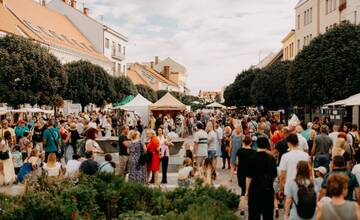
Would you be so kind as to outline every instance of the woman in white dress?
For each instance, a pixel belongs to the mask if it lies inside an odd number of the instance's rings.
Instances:
[[[0,185],[2,184],[6,185],[14,183],[16,180],[16,178],[14,166],[12,158],[11,149],[11,145],[12,141],[11,134],[9,131],[5,131],[3,140],[1,140],[0,147],[0,151],[1,151],[3,155],[7,153],[8,154],[8,158],[6,159],[0,160],[1,165],[0,168],[0,176],[3,176],[2,181],[0,181]],[[2,166],[2,170],[1,169]]]

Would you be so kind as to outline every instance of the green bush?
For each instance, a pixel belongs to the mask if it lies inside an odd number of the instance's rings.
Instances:
[[[120,176],[104,175],[100,175],[93,177],[81,177],[77,182],[65,180],[54,181],[40,176],[37,186],[23,195],[16,197],[11,197],[0,195],[0,220],[25,219],[93,219],[193,219],[234,219],[233,211],[237,210],[239,202],[239,197],[228,190],[224,188],[202,187],[200,183],[191,188],[178,188],[173,191],[167,192],[163,192],[158,189],[146,187],[137,183],[127,183]]]

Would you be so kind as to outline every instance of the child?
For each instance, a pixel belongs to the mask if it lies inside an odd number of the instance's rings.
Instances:
[[[214,167],[213,166],[212,160],[210,158],[206,158],[201,168],[201,176],[204,181],[204,185],[207,186],[212,186],[213,184],[213,180],[217,179],[216,178],[216,172]]]
[[[12,153],[12,158],[15,170],[15,174],[17,175],[20,169],[20,168],[23,164],[22,154],[20,150],[20,145],[16,144],[18,145],[15,145],[14,151]]]
[[[315,191],[318,195],[321,189],[321,185],[323,181],[325,174],[326,176],[327,171],[325,167],[321,166],[319,167],[314,169],[315,171],[315,179],[314,184],[315,182]]]
[[[192,181],[192,177],[194,176],[194,170],[192,166],[192,160],[189,158],[185,158],[183,162],[183,166],[178,172],[178,185],[181,187],[188,186],[190,185]]]
[[[190,144],[187,143],[186,145],[185,143],[185,147],[186,153],[185,157],[191,159],[192,162],[193,160],[193,154],[190,148]]]
[[[30,134],[27,130],[26,132],[25,130],[24,135],[20,140],[19,142],[22,155],[22,159],[24,160],[30,155],[32,148],[33,145],[31,139]]]

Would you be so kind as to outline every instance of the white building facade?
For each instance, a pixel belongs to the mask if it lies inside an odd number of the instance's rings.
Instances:
[[[343,21],[348,21],[354,24],[360,24],[359,18],[360,8],[360,0],[300,0],[295,8],[295,19],[296,51],[295,49],[296,54],[301,51],[303,47],[309,45],[312,39],[320,34],[324,34],[326,31],[335,26]]]
[[[128,41],[128,38],[122,34],[105,25],[89,16],[89,8],[83,6],[82,10],[78,10],[77,4],[77,0],[52,0],[46,6],[66,16],[78,29],[94,46],[94,49],[103,55],[110,60],[111,64],[107,69],[108,73],[114,76],[126,75],[126,49]]]

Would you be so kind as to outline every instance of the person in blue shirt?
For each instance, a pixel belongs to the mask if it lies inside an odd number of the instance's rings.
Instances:
[[[29,129],[27,125],[26,127],[26,123],[23,119],[19,119],[18,124],[15,128],[15,132],[17,140],[18,141],[22,138],[24,137],[24,133],[27,132],[29,132]]]
[[[48,128],[44,131],[43,138],[43,143],[45,154],[45,162],[47,162],[48,155],[51,153],[56,153],[58,157],[58,149],[61,145],[61,142],[60,133],[59,129],[55,127],[56,121],[52,119],[48,121]]]

